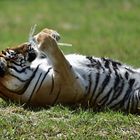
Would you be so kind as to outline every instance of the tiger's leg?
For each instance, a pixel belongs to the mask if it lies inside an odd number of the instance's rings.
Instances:
[[[46,54],[46,55],[50,60],[51,61],[54,74],[55,84],[59,87],[57,88],[61,88],[61,94],[60,101],[63,100],[71,102],[77,102],[82,99],[84,95],[85,87],[83,83],[84,83],[82,78],[78,76],[74,70],[73,69],[69,62],[68,62],[63,54],[59,48],[55,39],[48,33],[44,32],[41,32],[35,36],[35,38],[39,45],[38,46],[39,51],[41,51]],[[70,101],[71,100],[73,101]]]

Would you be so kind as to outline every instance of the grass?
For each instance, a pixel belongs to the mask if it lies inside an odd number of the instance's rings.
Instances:
[[[88,0],[63,0],[59,1],[55,0],[48,1],[44,0],[29,0],[31,1],[16,0],[10,1],[6,0],[4,1],[0,1],[0,50],[1,50],[7,47],[15,46],[22,42],[27,41],[30,28],[32,25],[37,24],[37,31],[40,31],[42,28],[47,27],[55,29],[62,35],[62,42],[72,43],[74,47],[61,47],[65,53],[79,53],[88,55],[105,56],[113,58],[136,67],[140,66],[140,59],[139,55],[140,49],[140,39],[139,41],[140,33],[140,15],[139,17],[140,9],[140,1],[138,0]],[[21,106],[18,106],[12,103],[8,104],[1,100],[0,103],[0,139],[4,140],[35,139],[39,140],[48,139],[88,139],[86,140],[93,139],[140,139],[140,116],[129,114],[124,114],[120,112],[107,111],[101,112],[94,112],[91,110],[82,110],[80,107],[76,109],[71,109],[60,105],[52,107],[48,109],[25,109]]]
[[[140,139],[140,117],[131,114],[127,115],[117,112],[108,111],[104,112],[100,112],[96,113],[90,110],[83,110],[80,108],[73,110],[67,107],[64,107],[60,105],[53,107],[49,109],[38,109],[34,110],[24,109],[21,107],[12,104],[7,106],[3,105],[0,110],[0,127],[3,129],[0,129],[0,135],[1,139],[13,140],[14,139],[35,139],[39,140],[52,139],[74,139],[78,140],[85,139],[89,140],[90,139],[111,139],[115,140],[122,139]]]

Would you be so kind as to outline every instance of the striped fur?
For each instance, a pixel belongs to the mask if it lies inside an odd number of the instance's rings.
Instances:
[[[9,49],[3,52],[0,56],[0,95],[2,99],[8,100],[10,99],[21,103],[25,103],[31,105],[40,106],[53,105],[57,103],[68,104],[80,104],[84,106],[92,107],[95,109],[100,109],[108,107],[114,109],[118,109],[129,112],[136,113],[140,113],[140,73],[139,69],[135,69],[133,68],[107,58],[98,58],[80,55],[73,54],[67,55],[63,55],[57,44],[57,36],[55,39],[54,33],[52,37],[53,30],[46,29],[34,36],[35,45],[25,43],[25,44],[13,49]],[[32,56],[30,52],[34,54],[32,59]],[[35,58],[36,54],[38,56]]]

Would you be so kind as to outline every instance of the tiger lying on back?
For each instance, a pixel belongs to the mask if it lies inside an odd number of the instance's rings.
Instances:
[[[81,104],[82,106],[93,107],[94,109],[107,108],[117,109],[133,113],[140,113],[140,70],[132,68],[110,59],[104,58],[98,58],[72,54],[64,56],[57,44],[60,37],[58,33],[52,30],[45,29],[33,37],[33,43],[25,43],[15,48],[11,48],[4,51],[0,54],[0,97],[6,100],[11,100],[29,105],[40,106],[53,105],[57,103],[74,105],[77,104]]]

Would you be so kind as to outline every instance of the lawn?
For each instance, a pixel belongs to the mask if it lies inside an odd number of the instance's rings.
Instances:
[[[46,27],[57,30],[61,35],[61,42],[70,43],[74,45],[71,47],[60,47],[66,54],[71,53],[78,53],[86,55],[93,55],[99,57],[104,56],[119,60],[135,67],[139,67],[140,57],[139,59],[140,45],[140,1],[138,0],[60,0],[62,1],[55,0],[30,0],[26,1],[22,0],[0,0],[0,50],[9,47],[17,46],[19,44],[27,41],[30,29],[35,24],[37,24],[36,32],[37,32]],[[0,103],[0,139],[3,140],[25,140],[31,140],[38,139],[36,140],[55,139],[74,139],[78,140],[103,139],[140,139],[140,116],[129,114],[124,114],[120,112],[115,112],[108,110],[101,112],[94,112],[90,109],[86,110],[80,109],[82,108],[73,109],[59,105],[47,109],[41,108],[33,109],[29,108],[25,109],[22,106],[11,103],[6,103],[1,100]]]

